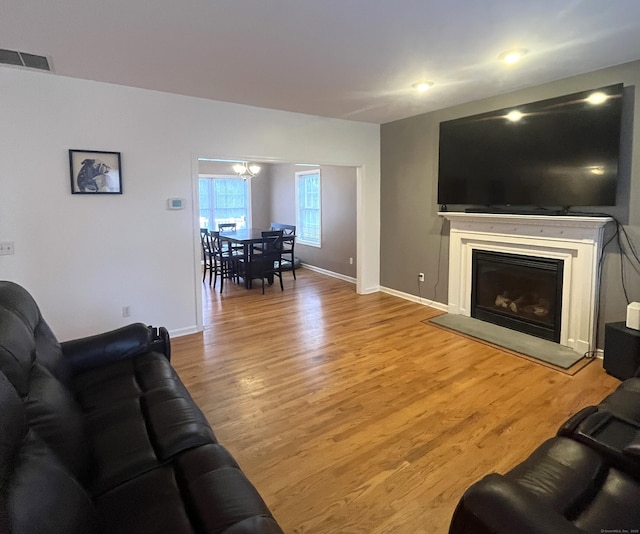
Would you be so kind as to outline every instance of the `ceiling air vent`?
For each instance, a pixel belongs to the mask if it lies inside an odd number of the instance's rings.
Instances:
[[[38,69],[42,70],[51,71],[50,65],[47,57],[16,51],[0,49],[0,64],[5,64]]]

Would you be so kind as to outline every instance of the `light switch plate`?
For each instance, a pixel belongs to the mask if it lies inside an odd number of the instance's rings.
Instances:
[[[15,252],[14,242],[0,242],[0,255],[13,255]]]

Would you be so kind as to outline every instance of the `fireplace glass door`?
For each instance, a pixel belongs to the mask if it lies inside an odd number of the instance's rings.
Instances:
[[[472,317],[552,341],[560,343],[563,267],[564,263],[562,259],[544,258],[479,250],[473,249],[471,311]]]

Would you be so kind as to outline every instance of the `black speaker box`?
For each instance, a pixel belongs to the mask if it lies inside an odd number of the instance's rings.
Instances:
[[[640,330],[627,328],[625,322],[618,322],[614,323],[606,323],[605,328],[604,369],[609,374],[621,380],[635,376],[636,372],[640,371]]]

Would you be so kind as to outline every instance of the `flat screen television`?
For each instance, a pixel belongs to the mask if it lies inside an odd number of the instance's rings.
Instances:
[[[623,83],[605,87],[521,105],[440,123],[438,202],[441,206],[449,204],[501,207],[568,208],[574,206],[615,206],[621,127]]]

